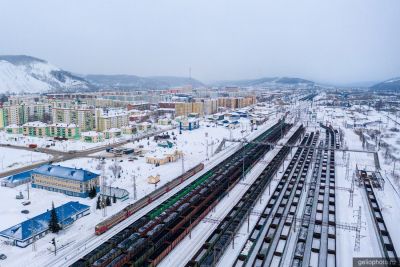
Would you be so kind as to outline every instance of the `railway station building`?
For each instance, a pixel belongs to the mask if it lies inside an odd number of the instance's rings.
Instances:
[[[53,165],[46,164],[32,171],[32,187],[35,188],[44,189],[50,191],[63,193],[67,195],[81,197],[88,197],[88,191],[94,186],[98,192],[99,190],[99,174],[93,173],[86,170]]]

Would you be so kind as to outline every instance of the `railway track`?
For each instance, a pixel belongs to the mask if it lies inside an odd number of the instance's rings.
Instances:
[[[279,151],[269,164],[268,164],[257,178],[249,187],[239,201],[229,212],[219,224],[202,246],[187,264],[187,266],[214,266],[218,261],[230,243],[234,238],[246,218],[249,218],[252,209],[270,182],[284,160],[290,151],[291,148],[287,147],[282,147]],[[289,144],[295,144],[300,137],[300,135],[304,132],[304,128],[301,126],[288,141]]]
[[[307,195],[306,205],[303,211],[302,217],[305,223],[302,223],[296,239],[296,245],[291,262],[292,266],[336,266],[336,225],[335,202],[335,155],[333,150],[326,149],[324,150],[319,150],[317,154],[316,161]],[[321,125],[326,131],[325,140],[325,147],[332,148],[338,146],[335,133],[332,129]],[[323,146],[322,140],[319,146]]]
[[[73,266],[106,266],[111,263],[116,266],[127,264],[138,266],[157,265],[192,229],[240,179],[242,172],[248,171],[272,147],[267,145],[248,144],[213,169],[206,173],[138,220],[127,227],[94,250],[73,264]],[[276,142],[291,126],[281,121],[259,136],[256,140],[261,141]]]
[[[400,261],[398,257],[388,230],[386,225],[373,189],[373,186],[365,171],[361,171],[361,179],[362,177],[364,187],[368,202],[369,209],[373,220],[379,243],[381,249],[382,255],[388,262],[392,262],[394,264],[391,266],[400,266]]]
[[[278,266],[286,246],[291,227],[294,221],[297,208],[304,187],[307,174],[314,151],[313,146],[315,146],[319,133],[312,133],[305,136],[301,143],[306,148],[298,148],[290,163],[268,202],[245,244],[235,262],[234,266]]]

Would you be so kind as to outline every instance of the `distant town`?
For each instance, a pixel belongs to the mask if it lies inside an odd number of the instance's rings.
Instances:
[[[352,255],[368,255],[371,249],[360,244],[361,236],[392,257],[399,240],[394,220],[383,220],[388,216],[398,216],[393,200],[399,197],[399,159],[397,106],[399,102],[397,92],[359,89],[329,89],[310,84],[299,86],[281,86],[274,88],[246,87],[196,88],[185,86],[162,90],[106,91],[79,93],[52,93],[7,95],[0,107],[1,194],[5,201],[0,204],[4,219],[0,224],[0,236],[4,242],[1,251],[8,266],[19,266],[28,257],[35,258],[35,266],[107,266],[101,262],[143,264],[147,262],[167,267],[172,260],[195,266],[209,261],[211,238],[228,238],[220,254],[212,256],[219,266],[234,265],[254,261],[263,239],[260,232],[253,238],[261,222],[267,230],[283,225],[277,238],[297,237],[297,244],[287,244],[289,252],[279,260],[310,261],[326,258],[328,266],[333,261],[340,265],[351,261]],[[320,241],[321,247],[317,254],[308,248],[307,235]],[[235,218],[239,224],[216,232],[209,231]],[[261,219],[278,215],[295,221],[291,224]],[[291,197],[277,207],[272,203],[283,200],[284,191]],[[163,247],[166,239],[177,242],[175,246]],[[343,249],[353,251],[347,256],[336,257]],[[178,237],[168,234],[177,231],[174,225],[183,229]],[[243,212],[234,215],[240,204],[246,203]],[[292,211],[278,209],[289,205],[299,208]],[[244,236],[234,240],[227,230]],[[313,192],[319,190],[320,199],[315,203]],[[276,253],[279,247],[277,242],[268,253]],[[190,246],[190,253],[178,252]],[[376,239],[376,235],[383,237],[385,244]],[[370,231],[383,228],[382,232],[375,234]],[[316,235],[321,229],[329,235]],[[327,242],[328,250],[323,250],[323,242]],[[323,184],[329,184],[329,191],[325,190]],[[264,258],[270,263],[276,259]],[[148,240],[153,240],[150,250]],[[368,220],[368,228],[362,225]]]

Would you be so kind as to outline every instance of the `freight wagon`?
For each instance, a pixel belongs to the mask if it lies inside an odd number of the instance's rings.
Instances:
[[[129,205],[122,210],[105,220],[95,226],[95,231],[96,235],[100,235],[127,218],[148,204],[157,199],[194,175],[204,169],[204,164],[200,163],[194,167],[183,174],[179,176],[172,181],[167,183],[147,196],[144,197],[135,203]]]

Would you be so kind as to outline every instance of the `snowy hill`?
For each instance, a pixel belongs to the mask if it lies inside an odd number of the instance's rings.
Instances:
[[[0,93],[4,93],[8,92],[13,93],[41,93],[51,91],[68,91],[87,90],[93,86],[85,80],[70,73],[56,67],[41,59],[23,55],[8,55],[6,56],[0,56]]]
[[[267,78],[253,79],[244,80],[228,81],[220,81],[213,83],[213,86],[229,86],[250,87],[270,87],[279,86],[298,87],[309,86],[314,85],[314,82],[307,80],[298,78],[286,77],[265,77]]]
[[[183,86],[188,85],[192,85],[194,88],[204,86],[204,84],[197,80],[190,78],[180,77],[166,76],[162,76],[142,77],[134,75],[88,75],[84,77],[93,84],[100,87],[111,88],[144,88],[148,89],[159,88],[159,89],[173,87]]]
[[[370,88],[377,90],[400,90],[400,77],[396,77],[398,78],[393,78],[389,80],[376,84]]]

